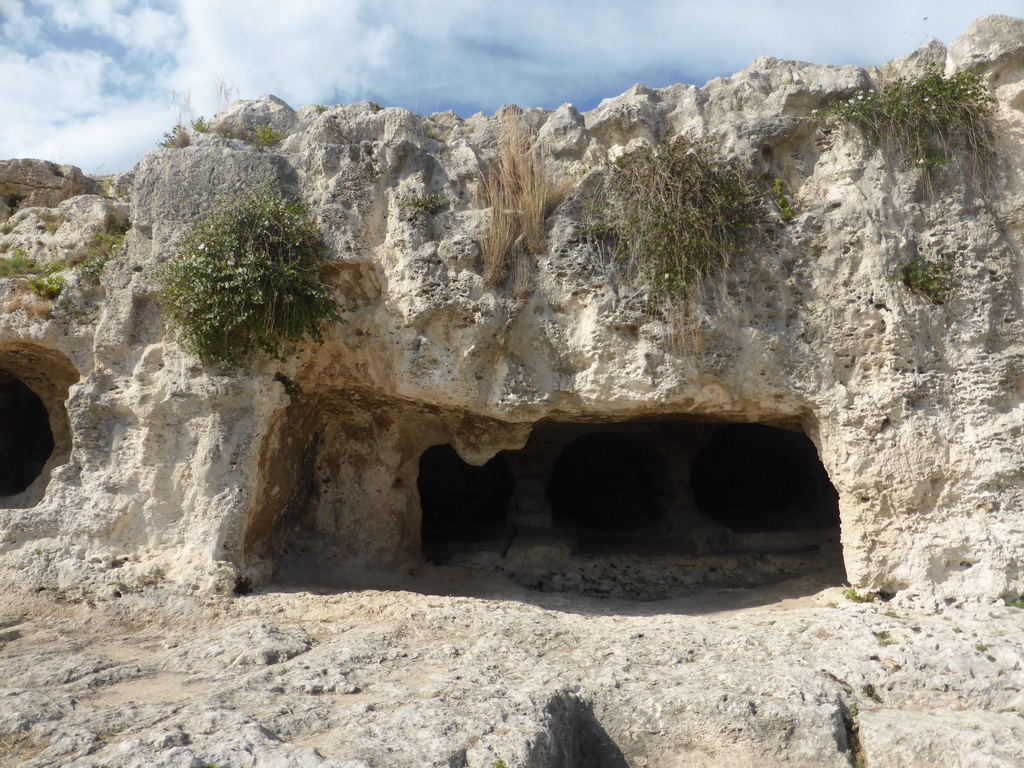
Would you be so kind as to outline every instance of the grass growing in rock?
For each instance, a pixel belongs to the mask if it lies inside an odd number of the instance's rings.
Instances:
[[[399,207],[411,209],[416,212],[425,212],[431,214],[436,214],[445,210],[449,207],[449,203],[443,194],[437,193],[432,193],[421,196],[408,198],[399,203]]]
[[[50,300],[56,299],[63,290],[65,283],[64,277],[60,274],[67,266],[66,262],[61,260],[42,267],[34,260],[28,257],[22,248],[16,246],[8,257],[0,257],[0,278],[27,278],[26,283],[30,291],[40,298]]]
[[[533,136],[519,114],[507,114],[502,119],[498,139],[498,158],[484,173],[478,193],[480,206],[491,208],[491,218],[480,244],[482,254],[484,284],[493,288],[503,283],[516,260],[517,250],[524,255],[542,254],[546,247],[545,220],[568,195],[572,185],[571,180],[557,181],[550,174],[547,157],[541,148],[533,147]]]
[[[711,274],[726,269],[748,235],[763,219],[763,193],[753,175],[713,153],[709,147],[681,136],[624,155],[615,162],[610,174],[608,219],[599,226],[615,240],[617,252],[656,293],[672,299],[680,299]]]
[[[897,152],[918,166],[933,167],[948,163],[956,153],[964,153],[974,161],[991,152],[993,137],[990,123],[995,103],[979,74],[964,71],[945,79],[938,69],[932,69],[917,79],[899,79],[876,90],[860,91],[845,102],[829,108],[826,113],[862,129],[876,145],[882,145]]]
[[[42,211],[39,216],[44,225],[45,231],[50,234],[54,234],[60,227],[63,223],[63,219],[61,215],[54,211]]]
[[[78,249],[72,254],[68,261],[68,266],[74,267],[77,272],[84,278],[93,282],[97,282],[106,264],[122,247],[128,226],[127,221],[124,225],[97,232],[86,246]]]
[[[859,603],[869,603],[874,602],[874,596],[868,593],[860,593],[854,588],[851,587],[843,589],[842,594],[848,600]]]
[[[957,254],[943,254],[933,261],[922,257],[915,257],[901,267],[897,272],[893,279],[903,283],[908,289],[936,305],[944,304],[954,286],[953,271]]]
[[[27,256],[22,248],[17,247],[12,250],[10,257],[0,257],[0,278],[5,278],[18,277],[33,273],[36,268],[35,262]]]
[[[276,359],[283,359],[282,346],[308,337],[322,343],[322,326],[327,321],[341,322],[337,305],[329,289],[317,279],[326,261],[327,249],[314,222],[299,202],[283,199],[269,191],[263,191],[223,205],[192,225],[175,253],[163,270],[161,296],[170,324],[185,348],[207,360],[235,367],[243,366],[255,352],[263,352]]]

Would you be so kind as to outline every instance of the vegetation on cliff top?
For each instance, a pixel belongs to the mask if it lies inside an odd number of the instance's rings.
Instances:
[[[548,158],[541,147],[533,145],[534,137],[520,114],[509,113],[502,116],[498,139],[498,158],[484,171],[478,194],[480,206],[491,208],[491,218],[480,244],[482,254],[484,283],[489,287],[496,287],[504,282],[518,255],[522,257],[542,253],[545,248],[545,223],[547,218],[567,196],[572,186],[572,179],[559,181],[553,178],[548,167]]]
[[[991,120],[995,102],[979,74],[967,71],[945,78],[936,67],[915,79],[900,78],[875,90],[860,91],[845,101],[828,109],[826,114],[860,127],[874,142],[897,152],[918,166],[931,167],[946,164],[960,151],[975,160],[992,150]]]

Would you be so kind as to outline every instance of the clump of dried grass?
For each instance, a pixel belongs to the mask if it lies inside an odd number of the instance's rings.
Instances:
[[[46,301],[30,293],[20,293],[3,304],[3,314],[12,314],[23,310],[30,319],[39,320],[46,319],[50,317],[53,306],[52,302]]]
[[[547,218],[568,195],[573,185],[571,179],[555,180],[550,173],[547,153],[540,147],[535,147],[532,133],[520,114],[508,112],[501,118],[498,140],[498,158],[484,173],[478,191],[478,205],[491,209],[490,223],[480,243],[483,260],[485,285],[492,288],[502,284],[515,264],[517,252],[522,256],[542,253],[545,248],[545,223]],[[516,282],[522,286],[522,274]],[[518,273],[523,268],[516,265]]]

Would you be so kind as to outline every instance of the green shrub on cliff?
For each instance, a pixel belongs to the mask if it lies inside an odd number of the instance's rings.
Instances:
[[[992,142],[991,119],[995,103],[980,75],[972,72],[961,72],[946,79],[938,69],[932,69],[916,79],[898,79],[875,90],[860,91],[845,101],[830,108],[826,113],[862,128],[875,144],[883,144],[903,155],[916,165],[930,167],[945,164],[956,153],[964,152],[974,160],[991,151]]]
[[[619,256],[629,260],[637,272],[657,293],[678,298],[708,275],[727,267],[748,232],[763,220],[762,202],[764,194],[755,178],[736,165],[714,154],[708,146],[680,137],[622,155],[612,168],[609,183],[609,219],[601,225],[616,239]]]
[[[283,199],[269,191],[263,191],[221,206],[191,226],[175,253],[163,269],[161,298],[170,324],[185,348],[207,360],[239,367],[259,350],[281,360],[283,345],[308,337],[321,343],[323,323],[340,320],[338,305],[327,287],[319,281],[319,274],[326,261],[327,249],[316,226],[300,202]]]

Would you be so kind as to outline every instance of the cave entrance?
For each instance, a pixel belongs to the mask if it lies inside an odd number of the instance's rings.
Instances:
[[[450,444],[429,447],[421,456],[417,484],[422,509],[421,536],[425,547],[442,542],[479,542],[499,539],[505,535],[507,526],[507,509],[514,490],[514,480],[503,457],[500,453],[482,466],[473,466],[464,461]]]
[[[10,373],[0,371],[0,497],[23,493],[42,473],[44,468],[54,451],[55,443],[50,425],[49,414],[41,399],[25,384]]]
[[[839,531],[839,503],[837,494],[811,440],[804,433],[758,424],[729,424],[714,433],[694,458],[692,466],[691,487],[698,510],[730,530],[739,533],[794,532],[808,530]]]
[[[598,432],[577,437],[562,450],[553,466],[547,492],[552,507],[552,520],[555,528],[572,529],[590,534],[634,532],[656,526],[662,519],[662,503],[667,481],[666,473],[652,447],[634,435],[618,432]]]
[[[827,585],[844,582],[837,494],[811,440],[799,428],[709,421],[674,416],[623,422],[540,422],[522,449],[500,452],[482,467],[469,466],[450,445],[431,446],[420,456],[418,483],[421,505],[422,552],[431,563],[501,571],[525,586],[546,590],[658,600],[705,584],[743,586],[770,583],[805,575],[820,575]]]

